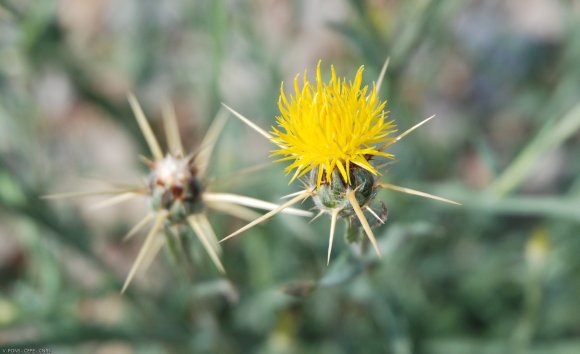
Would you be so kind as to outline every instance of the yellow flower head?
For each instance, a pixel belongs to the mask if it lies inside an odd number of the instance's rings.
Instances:
[[[345,183],[350,184],[350,168],[353,163],[377,176],[378,172],[368,161],[373,156],[393,157],[393,155],[382,151],[377,145],[385,146],[395,141],[389,134],[396,132],[394,122],[386,120],[388,113],[384,109],[387,101],[381,102],[377,95],[377,89],[375,85],[369,90],[369,86],[362,86],[363,65],[357,71],[354,81],[348,82],[344,79],[338,78],[333,66],[331,66],[331,80],[327,83],[322,81],[319,62],[317,68],[315,85],[310,84],[304,73],[303,88],[299,89],[298,76],[294,80],[295,94],[288,99],[282,87],[278,103],[281,115],[277,117],[278,128],[274,127],[272,141],[280,147],[272,154],[285,156],[276,161],[294,161],[286,168],[286,172],[296,170],[291,182],[317,167],[317,187],[321,184],[324,175],[326,181],[330,181],[332,173],[336,166]]]

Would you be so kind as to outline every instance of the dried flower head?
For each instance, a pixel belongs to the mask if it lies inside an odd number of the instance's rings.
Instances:
[[[213,122],[196,153],[185,155],[177,125],[174,111],[170,106],[166,107],[163,117],[168,145],[168,152],[164,155],[139,103],[133,95],[129,95],[129,102],[152,155],[152,159],[141,157],[150,170],[145,186],[137,186],[100,192],[58,194],[47,197],[54,198],[107,194],[113,197],[98,204],[97,207],[112,206],[139,196],[147,198],[152,210],[129,231],[124,239],[128,239],[139,232],[149,223],[153,223],[123,286],[122,292],[124,292],[139,268],[147,268],[165,242],[176,243],[171,238],[178,238],[189,229],[196,235],[213,262],[220,272],[225,273],[220,257],[222,251],[215,233],[206,215],[208,208],[218,210],[243,219],[253,220],[260,215],[247,207],[269,210],[278,209],[278,205],[249,197],[233,194],[207,192],[206,176],[212,152],[227,117],[223,112]],[[312,216],[311,212],[289,208],[284,210],[290,214],[305,216]]]
[[[332,65],[330,81],[322,81],[319,62],[316,72],[316,80],[312,85],[304,75],[302,89],[297,76],[294,81],[294,94],[288,97],[282,86],[278,103],[281,115],[277,117],[277,127],[273,127],[271,133],[264,131],[241,114],[226,106],[233,114],[277,146],[273,156],[283,156],[275,161],[292,161],[285,171],[295,171],[291,182],[310,172],[309,182],[303,181],[305,189],[289,196],[294,198],[228,236],[223,241],[235,236],[294,204],[311,196],[321,215],[325,213],[331,216],[330,236],[327,261],[329,261],[336,222],[339,217],[345,218],[351,226],[362,227],[378,255],[380,251],[375,237],[364,211],[383,224],[386,218],[386,211],[377,213],[371,206],[378,189],[384,188],[455,204],[459,203],[426,193],[378,181],[379,170],[374,164],[373,157],[393,158],[393,155],[383,150],[400,140],[412,131],[434,117],[430,117],[395,137],[396,129],[393,121],[387,119],[386,102],[378,99],[378,92],[388,64],[387,60],[376,83],[370,88],[362,85],[363,67],[359,68],[353,81],[338,78]]]

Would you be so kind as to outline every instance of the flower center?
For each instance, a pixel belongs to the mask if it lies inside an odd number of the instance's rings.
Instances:
[[[152,208],[156,211],[164,210],[169,211],[169,220],[173,222],[184,222],[189,215],[199,212],[203,206],[201,197],[203,189],[196,176],[196,169],[190,164],[190,159],[182,158],[177,158],[168,154],[164,159],[156,161],[154,167],[149,176],[150,197]]]

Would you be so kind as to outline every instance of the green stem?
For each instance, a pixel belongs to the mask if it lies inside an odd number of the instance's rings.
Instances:
[[[347,220],[346,232],[345,233],[345,238],[348,243],[354,243],[359,241],[360,239],[360,228],[356,226],[351,222]]]
[[[542,292],[542,282],[539,274],[533,274],[525,289],[525,293],[524,312],[512,336],[514,348],[514,353],[525,353],[528,351],[530,343],[533,339],[534,334],[536,330],[538,314],[541,304],[543,295]]]
[[[347,224],[345,238],[348,243],[360,243],[360,255],[366,254],[369,248],[369,239],[365,237],[362,237],[362,228],[359,226],[354,224],[353,222],[347,221]]]
[[[361,255],[363,255],[367,253],[369,248],[369,240],[367,237],[363,237],[361,240]],[[359,230],[359,235],[360,233],[360,228],[358,228]]]

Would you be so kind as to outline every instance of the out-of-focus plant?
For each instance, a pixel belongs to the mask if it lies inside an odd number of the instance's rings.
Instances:
[[[211,155],[220,133],[225,123],[226,115],[220,115],[211,126],[196,152],[186,154],[182,144],[174,112],[171,106],[166,107],[164,116],[165,130],[169,147],[165,156],[152,130],[139,103],[133,95],[129,95],[129,101],[153,158],[140,157],[150,170],[145,186],[134,186],[119,188],[109,191],[81,193],[71,193],[52,195],[47,198],[57,198],[90,195],[114,195],[94,206],[98,208],[119,204],[137,197],[146,197],[152,210],[128,232],[124,239],[128,239],[143,229],[148,223],[153,222],[137,257],[128,275],[122,290],[123,293],[140,267],[146,269],[162,247],[166,242],[175,257],[190,259],[187,255],[191,246],[188,234],[192,231],[196,234],[202,245],[219,271],[225,273],[220,257],[222,251],[214,231],[206,215],[208,208],[224,212],[245,219],[256,217],[256,213],[246,207],[251,207],[268,210],[277,209],[278,205],[260,200],[235,194],[212,193],[207,190],[206,176],[211,159]],[[287,213],[303,216],[312,216],[311,212],[295,209],[285,209]]]

